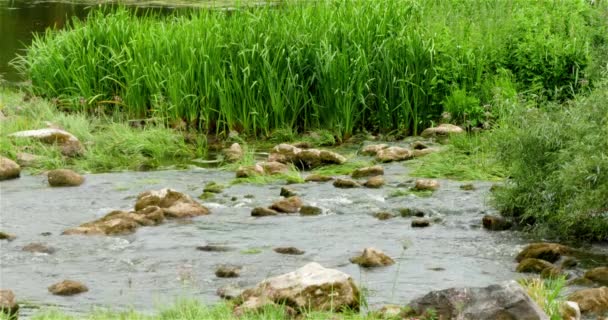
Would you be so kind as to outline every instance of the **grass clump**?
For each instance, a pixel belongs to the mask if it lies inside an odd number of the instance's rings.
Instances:
[[[84,21],[75,21],[66,30],[49,32],[35,38],[27,53],[15,63],[32,81],[35,93],[51,98],[60,97],[68,109],[92,112],[123,112],[133,119],[154,118],[167,122],[182,120],[189,126],[213,133],[235,132],[265,136],[276,135],[278,140],[290,139],[290,132],[279,132],[288,128],[299,133],[328,128],[339,140],[350,137],[358,131],[418,133],[442,113],[445,104],[457,121],[470,121],[471,125],[479,123],[492,99],[492,93],[504,81],[504,74],[509,74],[517,90],[538,98],[560,101],[595,85],[596,67],[605,60],[606,50],[599,50],[608,40],[605,4],[593,6],[586,1],[516,1],[323,0],[319,1],[283,1],[279,8],[268,6],[235,10],[199,10],[190,14],[161,17],[151,14],[140,17],[126,9],[94,10]]]
[[[566,285],[566,281],[565,276],[553,279],[542,279],[538,278],[522,279],[518,281],[540,308],[544,310],[551,320],[561,320],[562,318],[560,311],[561,304],[565,301],[562,296],[562,291]]]
[[[205,154],[205,146],[186,144],[183,135],[161,125],[154,125],[142,128],[133,128],[126,123],[114,122],[112,118],[91,117],[80,113],[61,113],[54,104],[39,98],[26,99],[24,94],[7,88],[0,88],[0,110],[10,118],[4,121],[0,127],[0,153],[14,160],[19,152],[31,153],[39,157],[30,168],[38,171],[69,167],[88,172],[100,172],[129,169],[142,170],[151,169],[167,165],[177,165],[186,163],[191,159]],[[82,156],[73,158],[63,157],[58,147],[27,139],[7,138],[9,134],[19,131],[46,128],[49,124],[63,128],[77,137],[84,145],[85,151]]]
[[[410,161],[406,165],[412,169],[410,175],[414,177],[439,178],[444,178],[461,181],[472,181],[476,180],[497,181],[504,179],[506,176],[506,172],[502,163],[497,160],[494,152],[493,139],[490,135],[484,134],[469,134],[471,135],[452,136],[449,143],[444,150]]]
[[[494,134],[498,150],[498,158],[505,167],[510,178],[504,187],[495,192],[495,202],[504,215],[510,216],[544,236],[593,240],[608,240],[608,166],[608,93],[605,89],[598,89],[587,97],[580,97],[565,105],[549,105],[542,109],[522,107],[515,111]]]

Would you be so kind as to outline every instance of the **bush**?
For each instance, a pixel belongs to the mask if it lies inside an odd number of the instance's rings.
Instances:
[[[521,109],[511,115],[493,135],[498,147],[498,157],[508,170],[510,178],[505,187],[498,190],[495,195],[496,203],[503,213],[536,230],[542,235],[595,240],[608,240],[608,90],[601,88],[586,97],[579,97],[570,103],[563,105],[550,105],[543,109]]]

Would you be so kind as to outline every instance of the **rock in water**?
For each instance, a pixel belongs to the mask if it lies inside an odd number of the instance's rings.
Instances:
[[[23,251],[34,253],[39,253],[52,254],[56,251],[53,247],[45,245],[41,243],[30,243],[22,248],[22,252]]]
[[[209,210],[194,200],[188,195],[169,189],[162,189],[160,190],[153,190],[144,192],[138,195],[135,206],[135,210],[138,211],[144,209],[149,206],[157,206],[161,208],[167,218],[179,218],[192,217],[209,214]]]
[[[365,187],[370,188],[381,188],[385,183],[385,181],[383,177],[381,176],[376,176],[369,178],[364,184]]]
[[[275,203],[274,202],[270,208],[276,211],[283,213],[295,213],[299,211],[303,204],[301,199],[297,196],[293,196],[288,198],[277,201]]]
[[[0,314],[4,314],[8,317],[7,320],[17,320],[18,316],[19,306],[15,299],[14,293],[10,290],[4,289],[0,289]]]
[[[18,178],[20,175],[21,169],[19,165],[13,161],[9,159],[4,157],[0,157],[0,181],[2,180],[6,180]]]
[[[368,145],[362,148],[361,153],[364,155],[369,155],[374,156],[381,150],[385,149],[389,147],[387,144],[378,144],[376,145]]]
[[[85,285],[80,282],[71,280],[64,280],[64,281],[51,285],[48,289],[51,293],[55,295],[68,296],[74,295],[88,291],[88,289]]]
[[[535,258],[544,260],[552,263],[556,261],[563,255],[568,255],[572,254],[575,250],[567,246],[555,243],[532,243],[524,248],[518,255],[516,258],[516,262],[520,262],[524,259],[529,258]]]
[[[457,126],[450,124],[442,124],[437,127],[429,128],[425,129],[421,134],[422,137],[449,136],[447,135],[464,133],[463,129]]]
[[[14,241],[12,240],[16,239],[16,236],[12,234],[11,234],[1,231],[0,232],[0,240]]]
[[[300,209],[300,214],[304,216],[314,216],[322,214],[322,209],[318,207],[307,205],[303,205]]]
[[[394,264],[394,260],[381,251],[377,249],[369,247],[371,248],[365,248],[362,254],[359,256],[354,257],[350,259],[351,262],[359,265],[366,268],[388,266]]]
[[[240,297],[243,302],[238,308],[247,309],[248,305],[262,306],[271,303],[290,306],[299,312],[320,311],[330,311],[359,310],[360,304],[360,292],[350,276],[338,270],[324,268],[317,263],[312,262],[301,268],[286,274],[264,280],[255,287],[244,291]],[[264,303],[253,303],[257,301],[267,301]]]
[[[308,175],[305,179],[306,182],[325,182],[333,180],[335,178],[328,176],[326,176],[318,174],[310,174],[312,175]]]
[[[280,213],[275,210],[269,208],[259,207],[255,207],[251,212],[251,216],[255,217],[272,216],[277,215]]]
[[[412,152],[408,149],[400,147],[395,146],[379,150],[376,155],[376,160],[380,162],[384,162],[401,161],[411,159],[413,156]]]
[[[421,191],[429,190],[430,191],[434,191],[438,189],[439,189],[440,185],[438,181],[437,180],[429,179],[417,179],[415,182],[415,189]]]
[[[282,187],[280,191],[280,196],[288,198],[288,197],[297,196],[297,192],[294,190],[290,188],[286,187]]]
[[[587,271],[584,276],[586,278],[602,285],[608,285],[608,267],[599,267]]]
[[[419,316],[429,314],[431,310],[436,314],[437,319],[478,320],[514,319],[537,320],[549,320],[549,318],[516,281],[510,281],[501,284],[480,288],[454,288],[431,292],[420,298],[411,301],[408,305],[411,309],[411,315]]]
[[[505,218],[501,216],[495,215],[485,215],[482,219],[482,224],[484,228],[489,230],[496,231],[501,231],[509,229],[512,225],[510,221],[509,221]]]
[[[349,179],[344,179],[340,178],[335,181],[334,180],[333,186],[337,188],[356,188],[360,187],[360,184],[353,180]]]
[[[306,252],[295,247],[278,247],[273,249],[276,253],[284,254],[289,255],[301,255],[305,253]]]
[[[85,177],[71,170],[67,169],[58,169],[54,170],[48,172],[48,182],[50,186],[57,187],[72,187],[81,185],[85,181]]]
[[[84,149],[80,141],[75,136],[68,132],[57,128],[44,128],[46,129],[30,130],[17,132],[9,135],[11,137],[36,139],[44,143],[51,144],[57,144],[60,148],[62,154],[69,157],[81,155],[84,153]]]
[[[567,300],[578,303],[581,313],[595,313],[597,314],[608,313],[608,287],[601,287],[597,288],[585,289],[577,291],[568,296]]]
[[[429,227],[431,223],[429,219],[423,218],[416,218],[411,221],[411,226],[414,228],[420,228]]]
[[[384,175],[384,171],[383,167],[379,165],[375,165],[375,166],[359,168],[352,172],[351,177],[356,179],[358,178],[375,176]]]
[[[226,161],[231,163],[238,162],[243,156],[244,155],[242,147],[238,143],[234,143],[228,148],[223,150],[223,153]]]
[[[517,272],[524,273],[542,273],[545,269],[549,269],[555,267],[551,263],[544,260],[532,258],[526,258],[520,262],[516,269]]]
[[[221,266],[216,270],[215,275],[219,278],[235,278],[240,276],[241,268],[242,267],[236,266]]]

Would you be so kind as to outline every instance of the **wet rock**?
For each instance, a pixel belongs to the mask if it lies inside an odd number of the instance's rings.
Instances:
[[[58,283],[51,285],[48,289],[52,294],[56,295],[65,296],[69,296],[79,294],[88,291],[88,288],[82,283],[77,281],[69,280],[65,280]]]
[[[359,168],[352,172],[351,177],[356,179],[358,178],[375,176],[382,175],[384,174],[384,170],[382,166],[378,165],[375,165],[375,166]]]
[[[411,223],[411,227],[416,228],[420,228],[429,227],[430,225],[431,224],[429,219],[423,218],[414,218]]]
[[[50,186],[57,187],[67,187],[80,186],[84,182],[85,178],[81,175],[71,170],[67,169],[59,169],[53,170],[48,172],[47,177],[48,175],[48,182]]]
[[[431,310],[437,319],[481,320],[508,319],[549,320],[549,318],[518,283],[514,281],[504,283],[481,288],[454,288],[431,292],[424,296],[411,301],[408,305],[411,309],[408,315],[422,316],[431,314]]]
[[[240,266],[229,266],[225,265],[227,266],[221,266],[215,271],[215,275],[219,278],[235,278],[240,276],[241,268]]]
[[[385,149],[389,147],[387,144],[377,144],[375,145],[368,145],[362,148],[361,153],[364,155],[369,155],[374,156],[381,150]]]
[[[277,215],[280,213],[275,210],[269,208],[261,207],[257,207],[253,209],[251,213],[251,216],[255,217],[272,216]]]
[[[257,164],[256,165],[246,166],[239,167],[236,172],[236,178],[246,178],[264,174],[264,168]]]
[[[231,300],[235,299],[243,293],[244,289],[240,288],[240,287],[232,285],[228,285],[218,288],[216,292],[218,294],[217,295],[223,299],[227,300]]]
[[[413,156],[412,152],[408,149],[400,147],[394,146],[383,149],[379,150],[376,155],[376,160],[380,162],[385,162],[402,161],[411,159]]]
[[[14,241],[13,240],[17,238],[16,237],[15,235],[0,231],[0,240]]]
[[[41,243],[30,243],[22,248],[22,252],[23,251],[34,253],[41,253],[50,254],[55,253],[56,249],[50,246],[45,245]]]
[[[494,231],[498,231],[507,230],[511,228],[512,224],[510,221],[505,218],[501,216],[495,215],[484,215],[482,219],[482,224],[484,228],[490,230]]]
[[[441,124],[440,126],[425,129],[421,134],[422,137],[426,137],[447,136],[453,134],[457,134],[464,133],[463,129],[457,126],[450,124]]]
[[[310,174],[312,175],[308,175],[305,179],[306,182],[325,182],[333,180],[335,178],[328,176],[326,176],[318,174]]]
[[[403,217],[413,217],[411,216],[419,217],[423,217],[425,216],[425,212],[419,209],[413,208],[400,208],[399,211],[400,216]]]
[[[22,167],[31,167],[35,165],[39,162],[42,157],[33,154],[21,152],[17,153],[17,163]]]
[[[284,163],[292,163],[296,160],[296,156],[301,150],[301,149],[292,145],[283,143],[273,147],[269,156],[268,161],[274,161]]]
[[[306,252],[295,247],[278,247],[273,249],[276,252],[280,254],[293,255],[302,255]]]
[[[139,210],[134,213],[131,213],[127,216],[133,219],[137,222],[142,225],[158,225],[164,222],[165,218],[164,210],[157,206],[149,206],[144,209]]]
[[[308,168],[314,168],[326,164],[342,164],[346,162],[346,158],[337,153],[325,150],[311,149],[301,149],[295,146],[287,144],[279,144],[273,148],[269,156],[268,161],[274,161],[286,164],[288,163],[292,163],[299,167]]]
[[[559,267],[562,269],[569,269],[573,268],[578,265],[578,260],[572,257],[562,257],[558,262]]]
[[[581,318],[581,312],[578,303],[571,301],[563,301],[560,305],[559,312],[563,320],[580,320]]]
[[[365,187],[370,188],[381,188],[385,183],[385,181],[383,177],[381,176],[376,176],[368,179],[364,184]]]
[[[585,279],[586,278],[602,285],[608,285],[608,267],[599,267],[587,271],[584,275]]]
[[[5,315],[7,320],[17,320],[18,316],[19,306],[16,301],[14,294],[11,290],[5,289],[0,289],[0,313]]]
[[[244,153],[242,147],[237,143],[233,143],[229,148],[222,150],[225,160],[232,163],[237,162],[243,158]]]
[[[333,186],[337,188],[356,188],[360,187],[360,184],[355,181],[350,179],[346,179],[338,178],[338,179],[334,181]]]
[[[301,268],[286,274],[264,280],[255,287],[244,291],[240,298],[244,303],[237,308],[242,308],[254,302],[265,301],[282,305],[287,305],[299,312],[359,310],[360,305],[359,290],[350,276],[338,270],[324,268],[317,263],[312,262]]]
[[[48,144],[55,144],[59,146],[62,154],[69,157],[81,155],[84,153],[84,149],[80,141],[75,136],[68,132],[57,128],[44,128],[46,129],[30,130],[17,132],[9,135],[11,137],[35,139]]]
[[[470,191],[476,190],[476,187],[472,184],[468,183],[470,184],[464,184],[459,187],[461,190]]]
[[[414,189],[417,190],[422,191],[426,190],[433,191],[438,190],[440,186],[439,182],[437,180],[429,179],[416,179]]]
[[[345,157],[335,152],[333,152],[325,150],[321,150],[320,154],[320,158],[321,158],[323,164],[344,164],[347,160]]]
[[[210,182],[206,184],[203,190],[204,193],[222,193],[224,188],[222,185],[218,184],[215,182]]]
[[[527,258],[532,258],[541,259],[552,263],[557,261],[562,255],[570,255],[575,250],[567,246],[555,243],[532,243],[524,248],[518,255],[515,261],[520,262]]]
[[[322,209],[318,207],[307,205],[303,205],[300,209],[300,214],[304,216],[314,216],[322,214]]]
[[[206,215],[210,213],[208,209],[197,202],[188,195],[169,189],[163,189],[159,190],[152,190],[144,192],[138,195],[135,206],[135,210],[138,211],[149,206],[155,206],[160,207],[163,211],[166,218],[182,218],[193,217],[202,215]]]
[[[416,141],[412,143],[411,148],[411,149],[416,150],[422,150],[430,148],[423,142],[421,141]]]
[[[6,180],[18,178],[20,175],[21,169],[19,165],[13,161],[9,159],[4,157],[0,157],[0,181],[2,180]]]
[[[209,245],[197,246],[196,248],[197,250],[207,252],[225,252],[230,251],[233,249],[230,247],[222,245],[218,245],[208,244]]]
[[[521,261],[517,267],[515,271],[522,273],[540,273],[545,269],[554,267],[552,264],[544,260],[532,258],[528,258]]]
[[[282,187],[280,191],[280,196],[288,198],[288,197],[297,196],[297,192],[294,190],[290,188],[286,187]]]
[[[576,302],[579,306],[582,314],[591,313],[600,314],[608,312],[608,287],[601,287],[599,288],[584,289],[575,292],[568,296],[567,299],[569,301]]]
[[[426,148],[428,149],[414,150],[412,152],[412,156],[415,158],[417,158],[425,156],[429,154],[434,153],[439,151],[439,149],[435,148]]]
[[[369,247],[371,248],[365,248],[360,256],[357,256],[350,259],[351,262],[359,265],[366,268],[388,266],[394,264],[394,260],[381,251],[377,249]]]
[[[299,211],[303,204],[301,199],[300,198],[296,196],[292,196],[292,197],[287,198],[274,202],[270,208],[281,213],[296,213]]]
[[[388,212],[378,212],[373,215],[373,216],[379,220],[386,220],[394,218],[394,216],[392,213]]]
[[[285,173],[289,171],[289,167],[285,164],[279,162],[273,161],[269,161],[271,162],[261,162],[256,165],[258,165],[263,168],[263,170],[264,174],[269,175],[273,175],[283,173]]]

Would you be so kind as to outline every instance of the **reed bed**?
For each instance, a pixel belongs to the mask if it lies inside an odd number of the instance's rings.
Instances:
[[[490,112],[497,87],[506,82],[520,92],[544,99],[565,99],[594,83],[591,70],[598,63],[594,48],[606,42],[605,8],[591,6],[587,1],[471,0],[320,0],[284,2],[280,5],[232,10],[197,10],[189,13],[162,17],[153,14],[141,15],[123,7],[93,11],[85,21],[75,20],[66,30],[50,31],[36,37],[29,49],[15,63],[32,81],[34,93],[59,100],[64,108],[94,112],[121,112],[132,118],[157,118],[168,122],[179,120],[205,132],[219,134],[234,131],[250,135],[269,135],[274,130],[287,128],[300,132],[322,128],[331,130],[339,139],[346,138],[360,130],[415,134],[434,123],[449,102],[450,110],[466,122]]]

